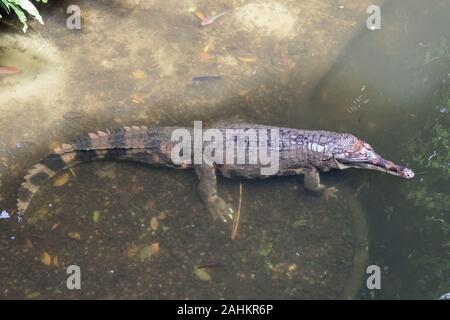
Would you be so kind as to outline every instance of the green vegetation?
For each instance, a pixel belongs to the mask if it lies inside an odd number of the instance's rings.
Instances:
[[[43,25],[43,20],[34,4],[29,0],[0,0],[0,8],[9,15],[12,12],[14,12],[22,24],[23,28],[22,27],[23,32],[27,32],[28,26],[26,13],[35,19],[37,19]],[[40,2],[47,3],[48,0],[35,0],[36,2]],[[0,14],[0,19],[4,17]]]
[[[412,273],[422,275],[417,279],[420,289],[426,294],[431,294],[430,298],[435,298],[444,293],[449,291],[450,285],[450,194],[449,190],[450,174],[450,150],[449,146],[450,134],[450,76],[443,81],[442,87],[435,93],[435,108],[428,114],[429,118],[422,129],[418,133],[410,147],[418,174],[418,182],[410,185],[407,195],[419,209],[417,216],[410,220],[415,222],[411,227],[417,230],[419,238],[424,240],[412,255],[411,263]]]

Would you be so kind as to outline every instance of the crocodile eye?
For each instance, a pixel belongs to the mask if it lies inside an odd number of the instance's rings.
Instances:
[[[373,150],[371,145],[367,143],[364,143],[364,146],[367,150],[372,151]]]

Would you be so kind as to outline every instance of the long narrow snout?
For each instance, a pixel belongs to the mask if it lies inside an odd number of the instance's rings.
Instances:
[[[373,160],[337,159],[338,163],[341,168],[359,168],[366,169],[375,170],[387,173],[392,175],[399,176],[404,178],[409,179],[413,178],[415,174],[412,170],[406,167],[398,165],[391,161],[383,158],[381,156],[377,155]]]
[[[378,156],[378,157],[370,162],[363,164],[366,164],[368,169],[372,169],[382,171],[387,173],[405,178],[410,179],[414,177],[414,172],[410,169],[409,168],[398,165],[391,161],[384,159],[380,156]]]

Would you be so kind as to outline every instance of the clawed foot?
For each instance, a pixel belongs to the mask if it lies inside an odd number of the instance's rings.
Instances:
[[[208,211],[210,212],[214,219],[218,218],[224,222],[224,223],[228,223],[232,221],[233,219],[234,210],[221,198],[218,196],[213,196],[208,199],[207,206]]]
[[[326,201],[328,201],[332,198],[336,199],[338,198],[336,194],[339,190],[337,188],[333,187],[329,187],[324,190],[323,195],[325,197]]]

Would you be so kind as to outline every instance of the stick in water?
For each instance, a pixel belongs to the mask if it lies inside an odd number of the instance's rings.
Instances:
[[[239,200],[238,209],[233,221],[232,231],[231,236],[231,240],[235,240],[237,233],[238,228],[240,219],[240,215],[242,203],[242,199],[243,187],[242,183],[240,183],[240,191]]]

